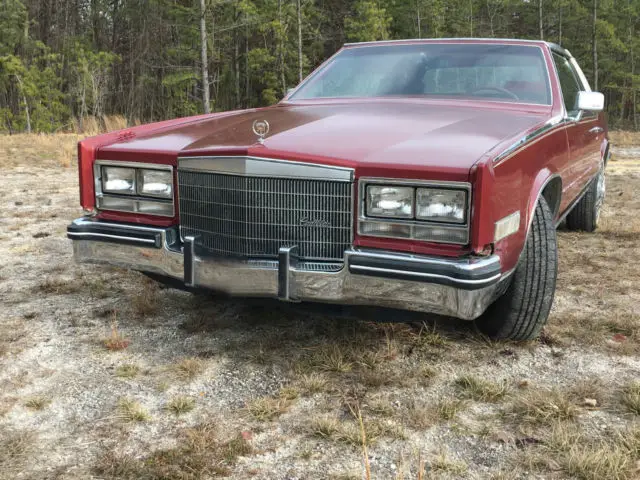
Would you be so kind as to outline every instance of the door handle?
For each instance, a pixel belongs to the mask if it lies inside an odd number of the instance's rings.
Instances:
[[[597,135],[603,132],[605,130],[601,127],[592,127],[588,132],[589,134],[593,134]]]

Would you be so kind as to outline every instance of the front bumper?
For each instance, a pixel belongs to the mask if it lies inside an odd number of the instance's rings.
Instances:
[[[187,287],[211,289],[236,296],[255,297],[272,297],[287,301],[305,301],[352,305],[369,305],[435,313],[470,320],[478,317],[506,288],[508,275],[502,274],[498,255],[478,258],[471,257],[456,259],[423,256],[394,252],[351,248],[345,252],[344,263],[335,264],[302,262],[297,260],[295,247],[281,248],[278,260],[245,260],[204,256],[197,251],[195,239],[187,237],[181,242],[177,228],[158,228],[127,224],[104,222],[89,218],[79,218],[68,227],[68,237],[73,240],[74,257],[77,262],[109,264],[164,276],[184,282]]]

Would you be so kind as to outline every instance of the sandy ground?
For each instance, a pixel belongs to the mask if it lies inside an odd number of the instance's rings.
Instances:
[[[45,151],[37,155],[38,167],[28,164],[33,158],[0,165],[0,478],[205,478],[218,476],[268,479],[363,478],[368,467],[374,478],[640,478],[640,389],[634,390],[640,377],[640,220],[640,158],[629,150],[615,152],[608,174],[608,195],[600,231],[591,235],[560,231],[560,276],[553,313],[540,341],[522,345],[490,342],[477,334],[470,323],[391,312],[378,313],[375,322],[370,311],[358,311],[347,317],[269,302],[214,299],[158,287],[140,274],[102,267],[74,265],[65,230],[69,221],[81,214],[77,205],[77,174],[74,168],[62,167]],[[365,428],[368,461],[364,461],[359,419]]]

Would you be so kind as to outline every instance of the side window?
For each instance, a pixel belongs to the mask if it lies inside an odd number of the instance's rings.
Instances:
[[[579,112],[577,108],[577,102],[578,92],[584,90],[584,89],[576,75],[573,68],[568,60],[564,57],[554,53],[553,56],[559,78],[561,88],[567,113],[571,117],[576,117]]]

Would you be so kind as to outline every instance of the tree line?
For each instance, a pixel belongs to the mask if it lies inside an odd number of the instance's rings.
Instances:
[[[0,0],[0,131],[10,132],[70,130],[88,117],[102,118],[106,115],[123,115],[129,123],[145,122],[200,113],[273,104],[344,43],[396,38],[481,37],[544,39],[567,47],[579,60],[593,88],[606,94],[609,124],[617,128],[638,129],[637,103],[640,81],[636,65],[640,50],[640,36],[636,35],[640,20],[640,0],[230,0]]]

